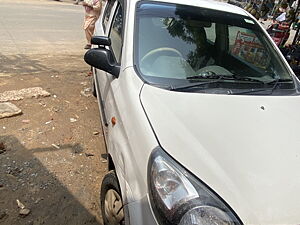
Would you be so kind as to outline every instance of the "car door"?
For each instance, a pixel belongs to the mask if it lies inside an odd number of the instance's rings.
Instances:
[[[107,126],[107,120],[105,112],[105,102],[107,98],[108,90],[108,86],[110,82],[110,75],[108,74],[104,71],[98,69],[94,69],[94,74],[95,84],[98,95],[98,99],[101,113],[102,113],[102,120],[105,126],[106,124]],[[103,14],[99,21],[98,25],[96,28],[95,35],[98,36],[108,36],[109,34],[111,24],[113,17],[114,19],[114,14],[118,5],[117,1],[115,0],[109,0],[111,1],[107,1],[104,9]]]
[[[112,7],[112,11],[110,13],[110,19],[107,19],[108,15],[103,17],[104,32],[111,40],[111,46],[107,46],[111,52],[116,61],[120,66],[121,62],[121,57],[123,42],[123,9],[121,5],[117,0]],[[99,88],[100,96],[100,100],[99,98],[101,109],[103,122],[107,126],[109,120],[114,113],[114,100],[112,90],[112,84],[115,80],[116,84],[118,79],[117,79],[111,74],[101,70],[96,70],[97,87]]]
[[[123,41],[123,10],[121,4],[117,3],[115,10],[114,15],[109,28],[108,35],[111,41],[111,46],[109,46],[109,48],[115,60],[119,66],[121,64],[121,60]],[[102,74],[106,77],[105,78],[101,80],[106,81],[99,85],[103,85],[103,87],[101,87],[101,94],[104,102],[104,106],[106,115],[108,117],[107,119],[111,118],[114,114],[115,103],[112,85],[113,85],[113,83],[117,84],[118,83],[118,79],[117,79],[112,75],[108,73],[104,73]]]

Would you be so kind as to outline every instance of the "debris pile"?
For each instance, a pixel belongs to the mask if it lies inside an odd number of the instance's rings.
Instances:
[[[25,98],[31,98],[46,97],[50,96],[50,93],[44,90],[40,87],[35,87],[31,88],[27,88],[19,90],[5,91],[7,92],[0,93],[0,102],[14,101],[21,100]]]
[[[4,102],[6,103],[0,103],[0,119],[3,118],[10,117],[21,114],[22,112],[22,110],[20,109],[15,105],[9,102]]]
[[[27,208],[25,206],[22,202],[19,202],[21,201],[17,199],[16,201],[18,206],[20,209],[19,214],[21,217],[25,217],[30,214],[30,210]]]
[[[18,90],[7,91],[2,93],[0,93],[0,119],[14,116],[22,114],[22,110],[20,109],[15,105],[7,101],[14,101],[21,100],[25,98],[31,98],[36,97],[34,98],[42,97],[46,97],[50,96],[50,93],[44,90],[40,87],[32,87],[34,88],[29,88]]]

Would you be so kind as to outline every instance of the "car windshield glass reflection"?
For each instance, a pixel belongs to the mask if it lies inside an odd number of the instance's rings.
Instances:
[[[207,89],[211,88],[238,89],[266,88],[270,82],[280,79],[285,81],[276,89],[294,89],[294,82],[291,75],[272,45],[260,27],[255,21],[248,17],[230,13],[196,7],[164,3],[142,2],[137,7],[137,45],[135,58],[137,67],[141,75],[148,82],[152,84],[164,87],[171,87],[185,85],[195,82],[205,81],[208,85],[195,85],[194,88],[189,88],[189,91],[198,91],[203,88]],[[234,79],[222,79],[222,82],[206,82],[215,79],[220,75],[232,77]]]

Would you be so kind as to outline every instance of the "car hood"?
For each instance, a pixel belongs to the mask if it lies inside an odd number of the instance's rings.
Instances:
[[[225,200],[239,216],[245,224],[300,224],[300,135],[299,131],[300,121],[300,96],[242,96],[173,92],[148,85],[144,85],[141,95],[141,101],[161,147],[179,162],[209,186]]]

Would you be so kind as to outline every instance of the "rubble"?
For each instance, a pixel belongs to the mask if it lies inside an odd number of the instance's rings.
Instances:
[[[0,102],[14,101],[21,100],[25,98],[31,98],[36,97],[34,98],[42,97],[46,97],[50,96],[50,93],[44,90],[40,87],[34,87],[32,88],[27,88],[19,90],[5,91],[7,92],[0,93]]]
[[[86,88],[80,92],[81,94],[82,95],[86,97],[88,97],[92,96],[91,91],[92,91],[91,88]]]
[[[61,149],[60,148],[58,145],[54,144],[52,144],[53,147],[57,149]]]
[[[0,103],[0,119],[3,118],[10,117],[21,114],[22,112],[22,110],[20,109],[15,105],[9,102],[4,102],[6,103]]]
[[[88,157],[94,156],[94,154],[90,153],[85,153],[85,156]]]
[[[44,199],[42,198],[37,198],[35,202],[33,203],[37,204]]]
[[[30,210],[25,208],[23,210],[22,208],[19,212],[19,215],[23,217],[25,217],[30,214]]]
[[[16,200],[18,206],[20,209],[24,209],[25,207],[25,206],[22,202],[21,203],[19,199]]]
[[[72,123],[77,121],[78,120],[74,118],[70,118],[70,122]]]
[[[23,168],[19,169],[21,168],[15,167],[14,168],[8,167],[7,174],[9,174],[15,177],[19,176],[19,175],[23,170]]]
[[[58,112],[62,110],[58,107],[53,107],[52,110],[54,112]]]

